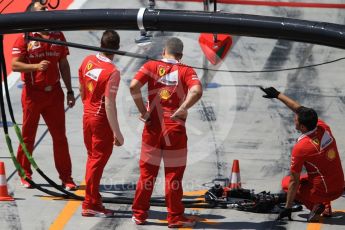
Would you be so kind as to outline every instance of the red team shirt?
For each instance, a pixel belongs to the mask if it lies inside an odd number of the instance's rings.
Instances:
[[[85,58],[79,70],[79,79],[81,87],[83,87],[84,97],[82,99],[84,106],[84,114],[89,115],[106,116],[105,105],[105,95],[110,95],[110,91],[116,92],[118,90],[114,88],[115,82],[119,80],[120,74],[111,60],[104,56],[98,54],[96,55],[91,55]]]
[[[192,68],[179,63],[175,60],[171,59],[164,59],[161,61],[150,61],[144,64],[134,78],[144,84],[148,83],[148,106],[151,116],[152,123],[158,125],[158,121],[166,124],[175,123],[169,119],[172,113],[176,111],[183,102],[190,88],[195,85],[201,85],[196,73]],[[158,120],[160,117],[164,117],[163,121]]]
[[[55,85],[60,79],[60,74],[59,70],[58,63],[60,59],[66,57],[69,53],[68,47],[57,45],[34,41],[25,41],[24,35],[19,36],[13,46],[12,53],[12,57],[24,57],[26,63],[30,64],[39,63],[44,60],[50,61],[49,68],[45,71],[38,71],[26,73],[22,73],[21,78],[25,83],[37,86],[42,87],[49,85]],[[62,32],[51,32],[48,39],[66,41],[66,40]],[[29,33],[29,36],[43,38],[39,33],[33,32],[35,33]]]
[[[341,162],[337,148],[336,142],[332,134],[329,126],[321,120],[319,118],[316,129],[300,136],[292,151],[291,168],[291,172],[300,173],[304,165],[308,174],[308,179],[313,185],[312,192],[316,195],[321,195],[327,193],[331,195],[337,193],[343,189],[344,183],[344,177]]]

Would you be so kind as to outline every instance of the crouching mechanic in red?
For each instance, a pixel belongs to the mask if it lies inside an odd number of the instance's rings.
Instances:
[[[331,216],[331,209],[330,202],[336,199],[342,195],[344,186],[344,176],[340,158],[335,139],[329,127],[325,122],[318,118],[317,114],[313,109],[304,107],[294,100],[279,92],[274,87],[268,88],[260,88],[267,94],[263,97],[270,98],[277,98],[295,113],[295,123],[296,129],[302,133],[292,150],[290,172],[291,175],[284,178],[282,182],[282,187],[287,193],[286,207],[280,213],[278,219],[288,217],[291,221],[291,209],[293,201],[296,200],[304,204],[311,211],[308,217],[308,222],[318,222],[321,215],[327,216]],[[303,165],[308,173],[300,176]]]
[[[153,189],[160,165],[161,160],[163,158],[165,174],[165,197],[168,213],[168,227],[186,227],[195,225],[195,221],[184,216],[184,207],[182,201],[183,192],[182,185],[182,179],[186,165],[187,155],[187,139],[185,123],[188,109],[198,101],[202,95],[202,86],[195,72],[192,68],[179,63],[180,59],[182,58],[183,44],[181,40],[175,37],[168,39],[163,50],[163,59],[160,61],[150,61],[143,65],[130,84],[130,91],[137,107],[141,115],[140,119],[146,123],[143,131],[141,153],[139,165],[140,169],[140,177],[137,184],[135,196],[132,207],[133,213],[132,220],[137,224],[145,224],[148,216],[149,204]],[[141,89],[146,83],[148,86],[148,106],[145,107],[142,96]]]
[[[24,83],[22,93],[23,124],[22,129],[22,135],[26,146],[30,154],[32,154],[38,125],[41,114],[52,137],[53,144],[55,165],[63,185],[68,190],[73,190],[77,187],[73,181],[71,176],[72,170],[71,162],[66,135],[65,126],[64,95],[60,82],[60,73],[67,90],[67,103],[69,107],[73,107],[75,103],[75,99],[71,84],[70,68],[67,58],[69,51],[67,47],[34,41],[27,41],[24,35],[20,35],[14,43],[12,53],[12,70],[16,72],[22,72],[21,79]],[[32,171],[30,167],[30,163],[24,153],[21,145],[19,145],[17,156],[17,160],[23,168],[27,177],[31,179],[32,175]],[[34,33],[29,33],[29,36],[48,39],[60,40],[65,41],[64,33],[58,32],[38,32]],[[28,7],[28,11],[38,11],[45,10],[45,7],[38,2],[33,2]],[[31,187],[29,183],[21,178],[22,185],[27,188]]]
[[[120,74],[113,62],[114,54],[102,52],[95,55],[91,55],[85,58],[79,69],[80,91],[84,107],[83,123],[84,141],[87,151],[88,157],[86,167],[86,173],[85,177],[86,185],[85,199],[82,205],[82,216],[91,216],[106,217],[113,216],[113,211],[104,208],[99,191],[99,187],[104,168],[110,157],[113,149],[113,145],[120,146],[124,143],[124,139],[120,130],[117,117],[116,96],[120,81]],[[103,33],[101,40],[101,48],[111,49],[115,50],[119,49],[120,38],[116,31],[108,30]]]

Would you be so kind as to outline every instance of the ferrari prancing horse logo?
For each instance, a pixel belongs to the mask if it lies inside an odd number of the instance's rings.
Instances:
[[[319,145],[320,143],[318,139],[316,138],[315,137],[312,141],[315,145]]]
[[[92,63],[88,63],[86,67],[88,69],[86,70],[90,70],[93,66]]]
[[[327,153],[327,158],[330,160],[334,160],[336,157],[336,152],[332,149],[330,149]]]
[[[166,72],[164,67],[159,67],[158,73],[160,77],[164,76]]]

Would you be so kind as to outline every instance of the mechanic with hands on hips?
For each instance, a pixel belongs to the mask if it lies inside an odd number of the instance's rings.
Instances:
[[[184,216],[184,207],[182,201],[183,192],[182,185],[182,181],[187,159],[187,137],[185,124],[189,108],[190,108],[202,97],[202,86],[195,72],[192,68],[182,64],[178,61],[182,58],[183,46],[182,40],[172,37],[166,41],[163,51],[163,59],[160,61],[149,61],[142,66],[130,84],[130,91],[136,105],[141,115],[140,119],[145,122],[142,138],[141,154],[139,163],[140,171],[140,177],[136,187],[136,191],[132,207],[133,213],[132,220],[138,225],[145,224],[148,216],[149,204],[153,189],[160,165],[163,158],[165,174],[165,197],[168,213],[167,219],[169,228],[186,227],[190,227],[194,225],[196,221]],[[145,107],[142,96],[141,89],[146,83],[148,86],[148,106]]]
[[[71,176],[72,172],[72,167],[66,134],[65,125],[64,94],[60,82],[60,73],[67,90],[67,105],[72,108],[75,103],[75,99],[71,84],[70,66],[67,57],[69,51],[67,47],[34,41],[27,41],[24,35],[20,35],[14,43],[12,51],[12,70],[15,72],[22,72],[21,79],[24,83],[22,93],[23,124],[22,129],[22,134],[24,142],[30,154],[32,154],[38,125],[41,114],[52,137],[53,144],[55,165],[63,186],[67,190],[75,190],[77,187]],[[23,168],[28,178],[32,179],[32,171],[28,160],[23,151],[21,145],[19,145],[17,156],[17,160]],[[33,32],[28,35],[35,37],[66,41],[62,32]],[[29,4],[26,11],[39,11],[48,10],[37,1]],[[32,188],[28,182],[21,178],[22,185],[26,188]]]
[[[84,141],[87,151],[88,157],[86,167],[85,181],[86,181],[85,199],[82,205],[82,216],[91,217],[108,217],[113,216],[114,212],[104,208],[99,190],[100,181],[105,167],[112,153],[113,145],[120,146],[124,144],[124,139],[120,130],[117,114],[116,101],[116,97],[120,81],[120,74],[113,62],[114,54],[102,52],[95,55],[91,55],[85,58],[79,69],[80,93],[84,107],[83,124]],[[117,32],[112,30],[108,30],[103,33],[101,40],[101,48],[117,50],[119,49],[120,38]]]
[[[290,176],[286,176],[282,181],[282,189],[287,192],[286,206],[281,211],[278,217],[280,219],[287,217],[291,220],[292,205],[295,200],[300,202],[306,206],[310,211],[308,218],[308,222],[318,222],[321,215],[326,216],[331,216],[331,210],[330,202],[336,199],[342,195],[344,187],[344,176],[340,158],[335,139],[330,128],[325,122],[318,118],[317,114],[313,109],[302,106],[297,102],[272,87],[266,88],[259,87],[265,92],[264,98],[276,98],[282,102],[295,113],[294,122],[297,130],[303,133],[298,139],[292,150],[290,170]],[[301,175],[302,167],[305,167],[307,174]]]

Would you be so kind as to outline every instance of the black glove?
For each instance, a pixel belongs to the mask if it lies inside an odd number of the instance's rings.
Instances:
[[[261,87],[259,88],[267,94],[262,96],[265,98],[277,98],[280,93],[280,92],[275,89],[274,87],[264,88],[260,86]]]
[[[285,209],[281,209],[280,213],[279,211],[279,217],[278,215],[277,220],[280,220],[286,217],[289,217],[287,218],[291,221],[292,220],[291,216],[292,210],[292,208],[283,208]]]

